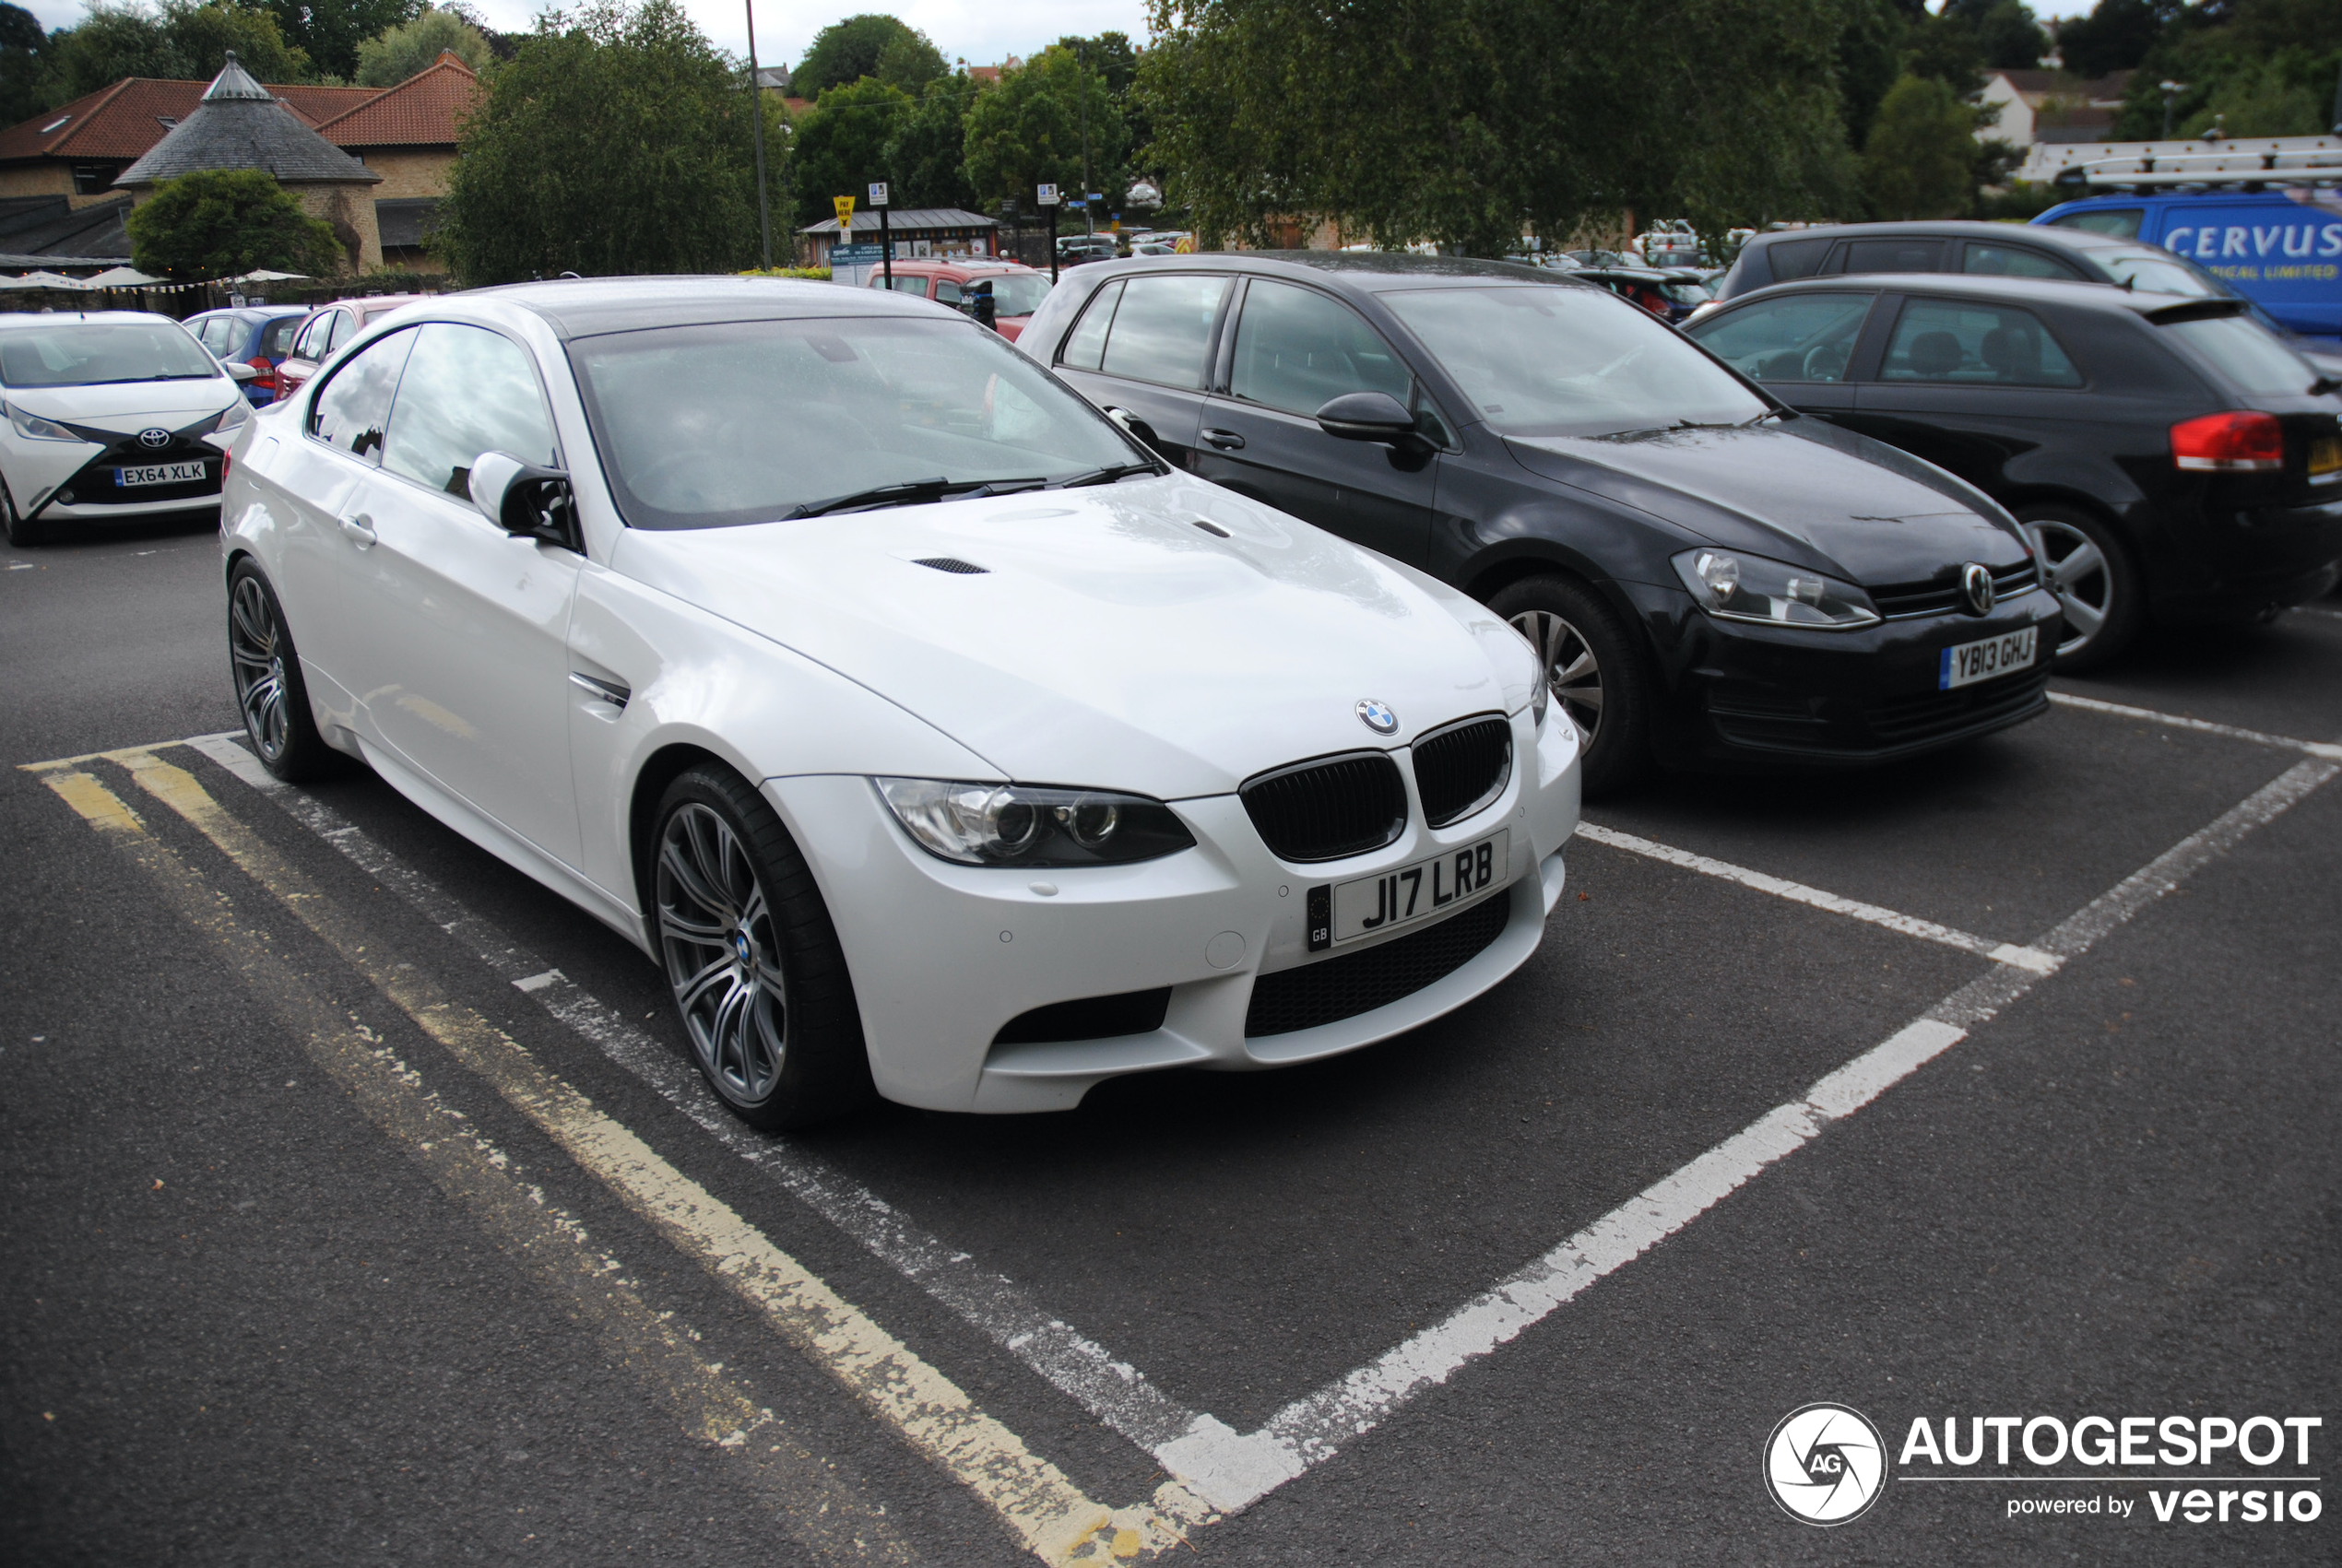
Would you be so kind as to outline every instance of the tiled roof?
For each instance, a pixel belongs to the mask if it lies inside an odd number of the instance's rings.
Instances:
[[[336,147],[243,73],[231,53],[222,72],[194,111],[115,180],[124,188],[153,183],[197,171],[259,169],[287,182],[350,182],[379,183],[383,178]]]
[[[997,219],[956,208],[890,209],[888,227],[890,234],[907,235],[919,230],[970,229],[997,229]],[[854,232],[867,242],[876,243],[880,224],[876,209],[864,209],[854,214]],[[839,226],[834,217],[798,231],[809,234],[834,234]]]
[[[432,66],[319,125],[320,134],[342,147],[357,147],[455,144],[459,138],[460,120],[479,104],[483,92],[477,76],[451,53],[443,52]]]
[[[133,160],[147,154],[176,124],[193,114],[208,85],[204,82],[133,77],[123,81],[0,132],[0,161],[41,157]],[[305,124],[313,126],[380,95],[379,89],[278,85],[267,89]]]

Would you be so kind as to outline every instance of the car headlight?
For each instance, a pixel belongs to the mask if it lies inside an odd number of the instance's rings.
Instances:
[[[250,418],[251,410],[249,403],[239,393],[236,401],[224,409],[207,433],[224,433],[237,429]]]
[[[28,439],[80,442],[84,439],[56,423],[29,413],[11,404],[5,405],[8,419],[18,434]]]
[[[1677,554],[1671,560],[1680,577],[1701,608],[1719,619],[1825,630],[1850,630],[1878,623],[1881,618],[1863,590],[1808,570],[1758,557],[1703,547]]]
[[[897,819],[925,850],[943,859],[967,865],[1029,867],[1092,866],[1145,861],[1194,846],[1194,838],[1168,808],[1154,800],[1113,792],[880,776],[873,782]]]

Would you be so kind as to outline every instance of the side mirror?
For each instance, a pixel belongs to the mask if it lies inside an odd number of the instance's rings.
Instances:
[[[512,535],[533,538],[583,554],[583,540],[577,526],[568,477],[563,471],[525,464],[505,453],[491,452],[480,454],[467,475],[467,487],[473,503]]]
[[[222,369],[239,384],[250,383],[262,373],[254,367],[244,362],[230,360],[222,362]]]
[[[990,284],[976,285],[970,297],[973,304],[972,312],[974,318],[980,325],[997,330],[997,307]]]
[[[1412,413],[1389,393],[1371,391],[1345,395],[1331,400],[1318,410],[1316,418],[1322,430],[1337,439],[1397,443],[1420,440]]]

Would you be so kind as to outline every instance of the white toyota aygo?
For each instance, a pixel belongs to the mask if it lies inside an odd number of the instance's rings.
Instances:
[[[662,963],[699,1066],[717,1095],[756,1126],[804,1126],[878,1094],[919,1107],[989,1113],[1067,1109],[1106,1077],[1181,1066],[1242,1070],[1308,1061],[1390,1037],[1451,1010],[1509,975],[1538,946],[1578,817],[1579,741],[1523,639],[1480,606],[1425,575],[1167,466],[1051,375],[959,313],[900,295],[769,280],[662,278],[533,284],[448,297],[384,317],[235,436],[222,502],[231,666],[251,739],[272,772],[299,781],[349,753],[443,822],[591,912]]]

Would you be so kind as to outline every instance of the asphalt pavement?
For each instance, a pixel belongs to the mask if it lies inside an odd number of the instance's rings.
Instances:
[[[2342,1168],[2335,971],[2342,844],[2342,599],[2247,631],[2159,636],[2034,722],[1954,752],[1872,772],[1806,780],[1674,779],[1592,805],[1543,949],[1514,979],[1441,1022],[1342,1060],[1262,1075],[1165,1074],[1107,1083],[1067,1114],[982,1119],[883,1107],[815,1137],[745,1135],[692,1087],[660,974],[633,948],[355,771],[307,791],[269,792],[212,736],[232,730],[217,537],[182,527],[0,553],[0,816],[11,851],[0,953],[0,1558],[27,1563],[1223,1562],[1230,1563],[2332,1562],[2324,1457],[2342,1438]],[[1875,1503],[1832,1528],[1800,1522],[1767,1483],[1776,1425],[1817,1401],[1858,1410],[1879,1432]],[[2029,1463],[2022,1447],[2089,1417],[2274,1421],[2307,1459]],[[2017,1417],[2018,1454],[1962,1466],[1907,1454],[1912,1424]],[[2289,1516],[2248,1523],[2243,1495],[2275,1490]]]

